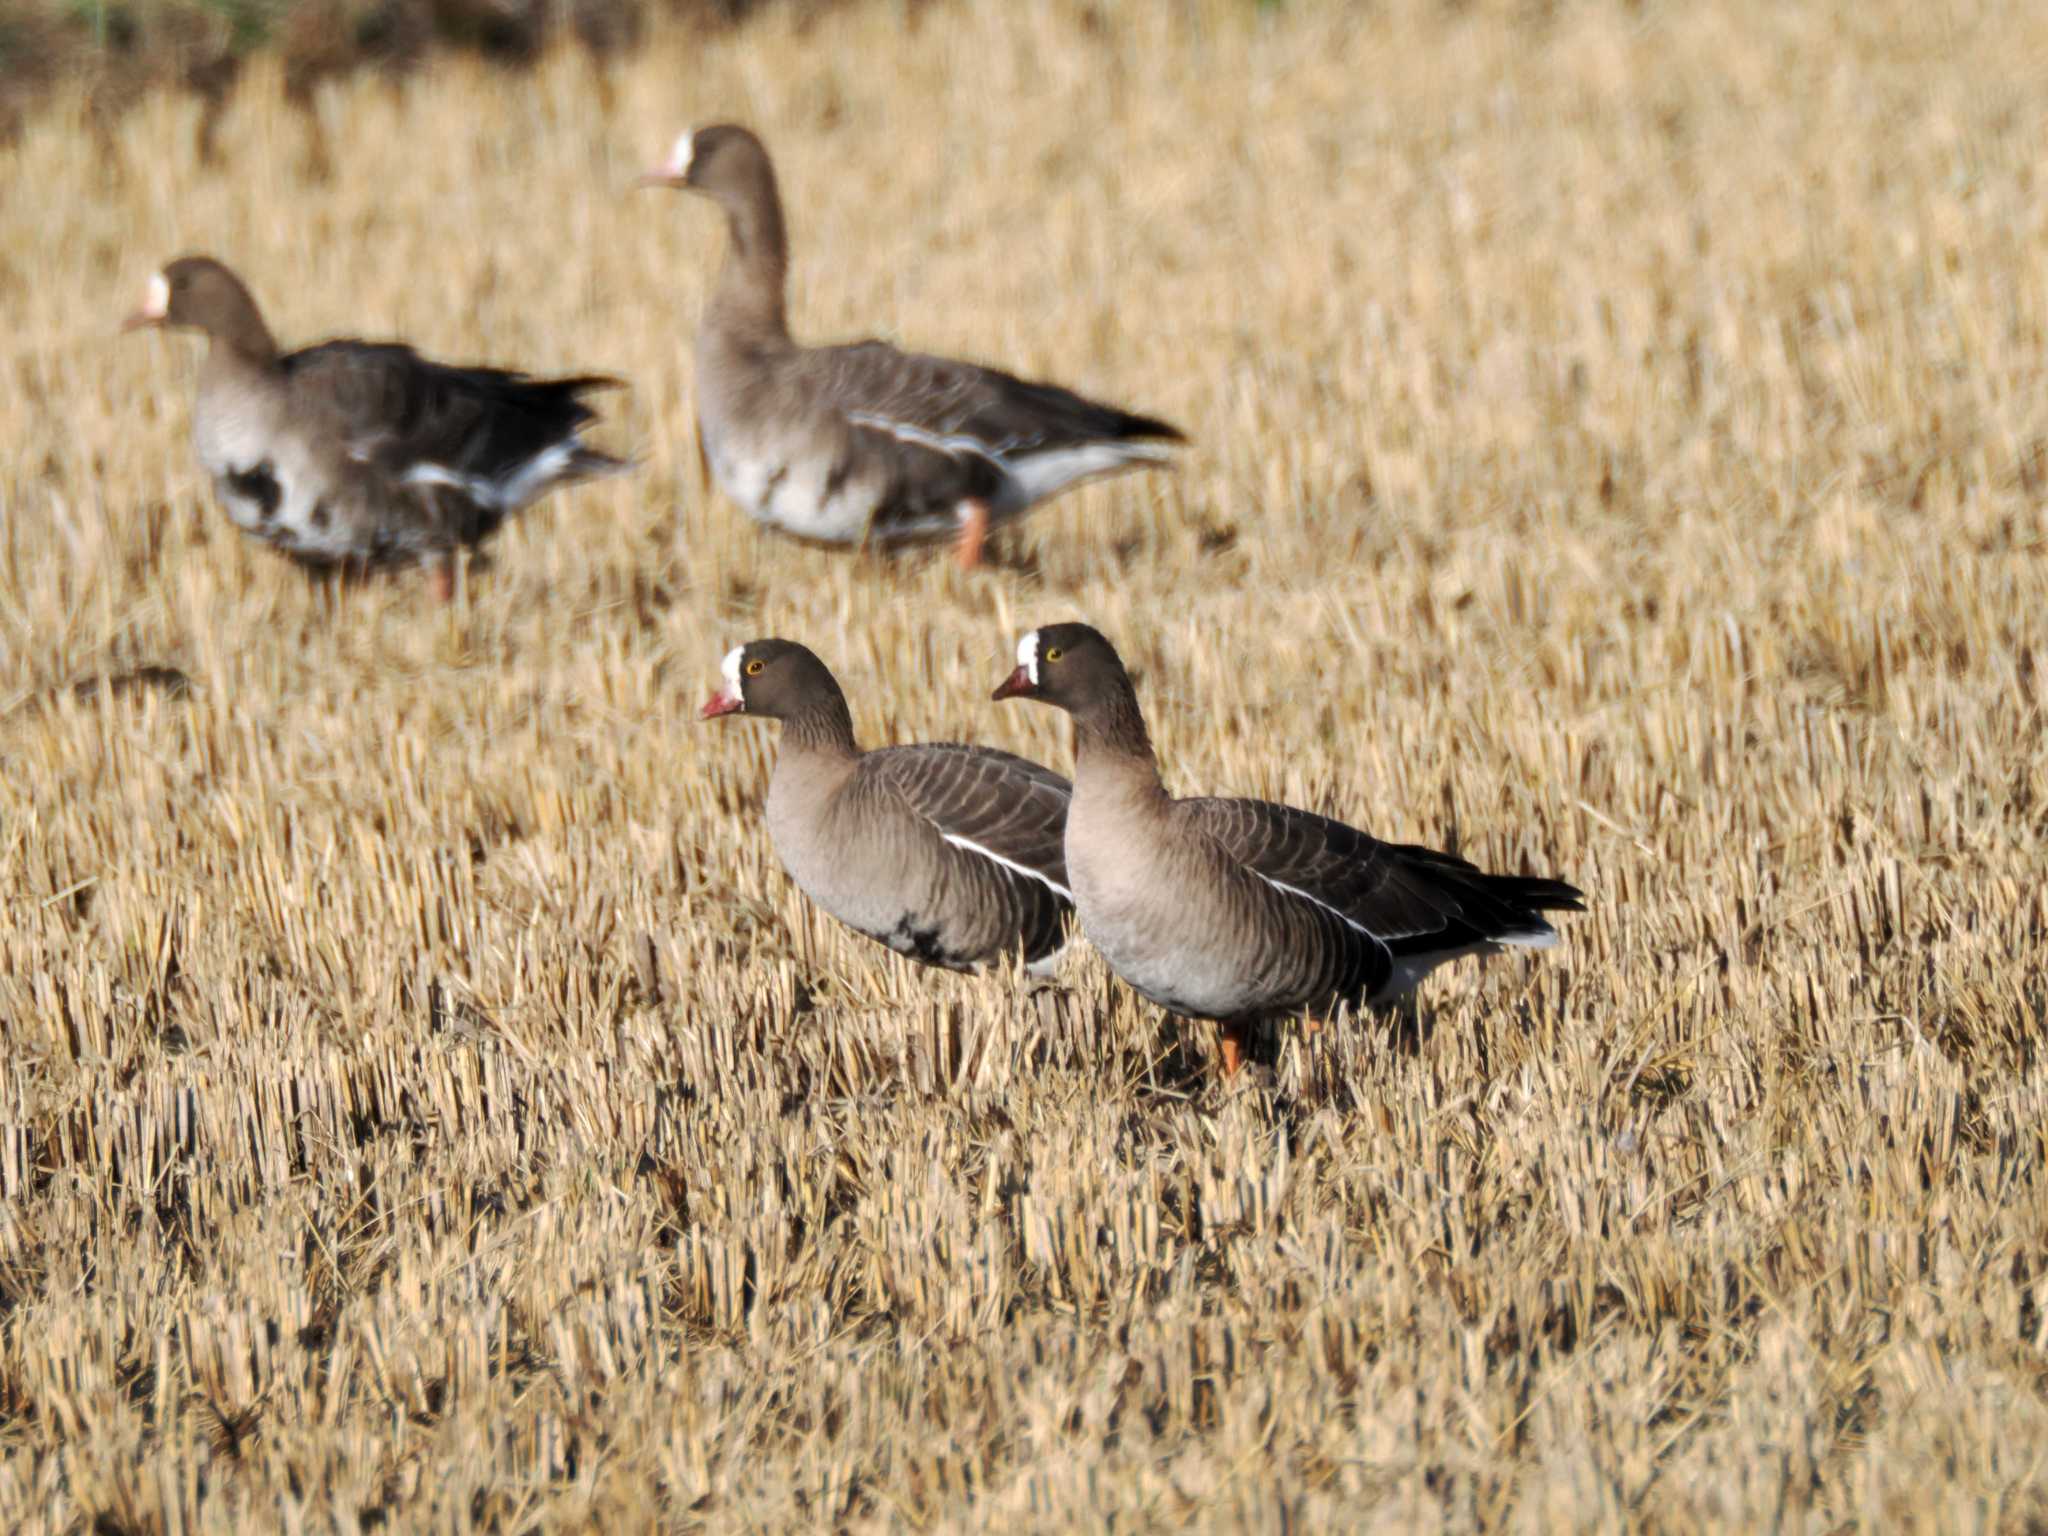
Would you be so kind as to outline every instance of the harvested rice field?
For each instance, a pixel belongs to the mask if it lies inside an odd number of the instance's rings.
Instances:
[[[200,98],[150,90],[116,115],[55,86],[0,160],[0,1529],[29,1532],[955,1530],[2037,1531],[2048,1528],[2048,726],[2048,8],[1996,2],[1585,4],[879,3],[768,9],[721,30],[654,18],[638,48],[600,60],[565,40],[522,71],[454,55],[402,78],[338,77],[294,104],[279,59],[258,54],[202,139]],[[1171,789],[1267,796],[1586,890],[1556,949],[1441,970],[1411,1012],[1283,1033],[1269,1069],[1218,1082],[1213,1027],[1169,1020],[1077,944],[1054,979],[922,969],[838,927],[792,889],[761,824],[775,726],[695,718],[730,647],[760,635],[803,639],[838,672],[864,742],[975,739],[1071,769],[1061,716],[988,702],[1025,628],[1078,617],[1112,635],[1135,672]],[[1192,437],[1177,469],[1094,484],[1041,509],[968,572],[937,550],[851,556],[766,535],[698,479],[691,338],[726,239],[713,208],[630,184],[686,127],[745,121],[774,151],[791,220],[793,326],[991,361],[1166,417]],[[497,537],[445,606],[418,579],[314,580],[228,524],[188,441],[200,341],[117,332],[152,271],[195,249],[235,264],[283,341],[402,336],[434,357],[624,377],[593,436],[638,472],[554,495]]]

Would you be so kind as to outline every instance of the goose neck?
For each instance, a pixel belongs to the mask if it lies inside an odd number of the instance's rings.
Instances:
[[[748,195],[726,201],[730,244],[708,316],[715,329],[760,343],[788,341],[785,301],[788,261],[786,232],[779,199],[772,182]]]
[[[275,340],[258,312],[251,305],[211,331],[207,365],[217,373],[247,373],[268,371],[276,365],[280,355]]]
[[[813,705],[784,720],[782,755],[851,761],[859,755],[848,709],[842,697],[836,696]]]
[[[1086,780],[1105,786],[1116,785],[1141,794],[1162,793],[1152,742],[1137,701],[1127,685],[1111,690],[1074,715],[1076,751],[1076,785],[1078,793]]]

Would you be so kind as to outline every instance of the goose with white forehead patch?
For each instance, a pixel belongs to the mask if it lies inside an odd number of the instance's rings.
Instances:
[[[1071,907],[1062,850],[1070,785],[1057,774],[1009,753],[972,745],[937,743],[860,750],[841,688],[823,663],[802,644],[768,637],[735,648],[722,661],[722,688],[702,707],[702,719],[742,714],[782,721],[782,738],[766,801],[767,830],[789,875],[811,900],[852,929],[922,963],[968,970],[1016,953],[1035,970],[1049,969],[1063,946]]]
[[[1039,699],[1067,711],[1074,723],[1076,768],[1065,839],[1066,863],[1081,931],[1127,984],[1175,1014],[1219,1021],[1225,1075],[1239,1068],[1254,1025],[1269,1020],[1397,999],[1443,962],[1508,946],[1548,948],[1558,940],[1543,911],[1583,909],[1579,890],[1549,878],[1487,874],[1459,857],[1419,847],[1386,843],[1334,820],[1282,805],[1248,799],[1174,798],[1165,791],[1131,678],[1108,640],[1085,624],[1061,624],[1033,630],[1019,642],[1016,668],[993,697]]]
[[[758,138],[744,127],[719,124],[681,135],[666,162],[640,183],[689,189],[716,201],[728,219],[730,250],[700,324],[696,343],[699,460],[724,493],[755,521],[818,542],[852,545],[953,537],[961,564],[977,564],[988,531],[1082,481],[1166,461],[1183,434],[1164,421],[1095,402],[1056,385],[1026,381],[989,367],[903,351],[881,341],[807,348],[792,340],[784,313],[788,253],[783,210],[770,157]]]
[[[541,380],[501,369],[453,367],[425,360],[407,346],[338,339],[290,353],[280,351],[245,284],[221,262],[190,255],[174,261],[150,278],[143,303],[126,327],[194,328],[210,338],[193,417],[194,445],[231,519],[244,531],[308,565],[375,568],[427,563],[443,599],[452,593],[455,558],[548,491],[590,477],[623,472],[629,465],[582,443],[581,433],[596,417],[580,396],[617,381],[591,376]]]

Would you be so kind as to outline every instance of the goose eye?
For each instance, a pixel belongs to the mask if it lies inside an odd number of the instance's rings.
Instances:
[[[1044,653],[1044,660],[1048,662],[1056,662],[1061,659],[1063,652],[1062,648],[1055,646],[1047,649]]]
[[[744,669],[747,676],[757,676],[762,672],[764,664],[760,659],[747,661]]]

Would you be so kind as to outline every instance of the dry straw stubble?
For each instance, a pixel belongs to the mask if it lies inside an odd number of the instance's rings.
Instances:
[[[229,1531],[267,1522],[460,1528],[1137,1525],[2018,1529],[2048,1518],[2042,1475],[2044,749],[2040,700],[2048,290],[2043,17],[2012,6],[1256,7],[874,6],[651,40],[602,90],[572,50],[512,77],[469,62],[317,94],[335,175],[308,179],[308,140],[260,63],[217,125],[218,170],[193,161],[191,100],[152,96],[97,139],[60,103],[4,151],[0,646],[0,1524],[23,1530]],[[769,732],[691,721],[725,648],[754,633],[805,637],[843,676],[868,740],[970,735],[1064,763],[1056,721],[983,703],[1020,627],[1075,614],[1102,625],[1136,663],[1174,786],[1265,793],[1588,888],[1558,952],[1438,978],[1418,1047],[1360,1025],[1286,1047],[1276,1095],[1211,1096],[1187,1071],[1204,1052],[1082,960],[1053,992],[911,970],[807,912],[777,871],[756,818]],[[810,335],[881,330],[1056,377],[1184,422],[1199,441],[1178,474],[1087,489],[1035,517],[1010,568],[967,578],[938,558],[868,564],[765,539],[695,492],[686,342],[722,236],[700,204],[622,189],[682,125],[748,119],[780,154],[798,252],[794,315]],[[611,440],[645,457],[640,477],[558,496],[509,532],[452,614],[403,583],[330,592],[241,540],[210,505],[185,443],[192,345],[110,335],[152,265],[191,246],[234,260],[285,337],[400,333],[434,353],[628,376]]]

